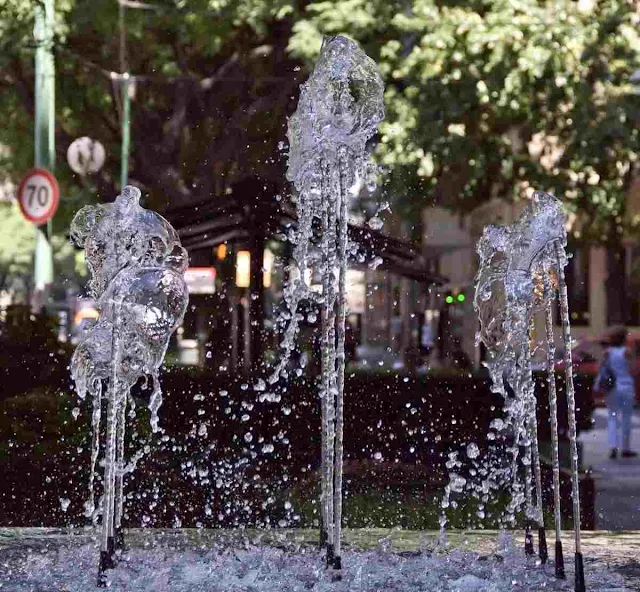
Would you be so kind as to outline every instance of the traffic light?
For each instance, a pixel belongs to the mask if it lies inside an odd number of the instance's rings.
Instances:
[[[445,294],[445,303],[450,306],[455,305],[459,305],[463,304],[466,300],[466,295],[462,292],[458,292],[450,291]]]

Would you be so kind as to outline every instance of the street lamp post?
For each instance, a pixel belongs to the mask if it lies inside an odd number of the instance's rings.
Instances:
[[[126,50],[125,6],[121,0],[119,3],[119,51],[120,73],[119,78],[122,103],[121,138],[121,191],[128,183],[128,168],[130,137],[130,77],[127,69]]]
[[[128,184],[131,125],[131,103],[132,97],[135,93],[135,77],[130,75],[127,60],[126,31],[126,8],[131,8],[149,10],[160,10],[159,6],[131,0],[118,0],[119,8],[118,18],[119,38],[119,74],[111,75],[118,80],[118,91],[122,100],[121,119],[121,171],[120,178],[122,190]]]
[[[54,0],[44,0],[36,4],[35,11],[34,39],[36,44],[35,65],[35,111],[34,134],[34,167],[47,169],[53,173],[55,162],[55,70],[52,50],[54,13]],[[51,220],[45,224],[36,227],[34,263],[34,285],[35,291],[33,303],[35,309],[39,310],[46,301],[46,289],[53,280],[53,257],[50,239],[51,233]]]
[[[244,292],[244,297],[240,299],[243,307],[243,335],[244,339],[243,358],[243,372],[247,375],[261,364],[263,353],[264,296],[265,280],[265,236],[259,235],[252,240],[249,250],[241,250],[236,253],[236,275],[235,279],[236,287]]]

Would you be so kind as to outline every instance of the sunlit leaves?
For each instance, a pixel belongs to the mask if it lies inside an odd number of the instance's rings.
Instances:
[[[388,197],[418,212],[434,202],[464,212],[497,195],[506,199],[522,197],[534,187],[558,191],[599,238],[609,230],[613,214],[626,211],[625,201],[640,149],[640,96],[634,90],[629,78],[640,62],[640,18],[631,0],[612,0],[589,5],[571,0],[474,0],[437,2],[433,0],[318,0],[302,3],[287,0],[153,0],[159,11],[126,10],[129,67],[131,72],[167,78],[207,78],[234,59],[246,60],[245,76],[259,78],[263,61],[249,52],[260,44],[267,51],[286,45],[290,57],[311,64],[320,49],[323,35],[345,34],[357,40],[378,63],[386,83],[387,120],[381,125],[375,154],[388,171]],[[71,134],[90,132],[104,139],[109,154],[118,154],[118,115],[111,84],[103,72],[119,71],[118,6],[113,0],[93,0],[89,2],[57,1],[56,36],[60,125]],[[23,139],[32,135],[29,107],[33,56],[33,4],[28,0],[6,0],[0,18],[0,80],[2,84],[0,142],[11,147],[12,160],[0,163],[1,173],[19,176],[29,165],[33,148]],[[199,143],[220,133],[221,118],[219,112],[207,114],[181,150],[187,171],[195,171],[202,154]],[[140,87],[139,101],[158,113],[160,127],[175,103],[173,88],[155,83]],[[242,159],[235,149],[225,154],[224,160],[265,160],[258,143],[246,142]],[[221,85],[216,110],[241,103],[230,85]],[[598,173],[598,184],[590,184],[579,174],[590,169]],[[283,130],[287,121],[269,122],[264,123]],[[277,75],[294,75],[291,65]],[[191,186],[178,176],[175,183]]]
[[[631,92],[629,77],[638,64],[640,45],[638,17],[630,1],[605,2],[588,9],[569,0],[542,3],[532,0],[494,0],[486,2],[436,2],[429,0],[398,2],[367,0],[367,19],[358,15],[363,2],[350,2],[348,15],[338,8],[339,2],[312,2],[296,25],[289,49],[308,58],[322,34],[346,33],[361,42],[379,63],[387,84],[387,120],[381,127],[378,159],[389,169],[394,188],[406,187],[398,193],[423,207],[435,202],[458,210],[467,210],[496,194],[504,198],[524,197],[533,186],[566,194],[572,208],[593,223],[594,235],[598,235],[614,214],[623,210],[633,163],[638,152],[638,97]],[[579,171],[583,166],[598,172],[598,184],[577,179],[569,173]],[[536,135],[546,148],[533,154],[530,145]],[[386,19],[391,4],[396,13]]]

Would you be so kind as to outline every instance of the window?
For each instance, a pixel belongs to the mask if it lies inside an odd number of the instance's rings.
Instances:
[[[640,325],[640,246],[607,249],[607,278],[606,283],[607,305],[607,325]]]
[[[607,325],[613,325],[624,324],[627,316],[625,311],[626,293],[626,254],[624,249],[612,248],[608,248],[606,256],[607,273],[605,291],[606,289],[606,297]]]
[[[626,325],[640,325],[640,246],[626,247],[625,283],[626,285],[625,295],[626,311]]]
[[[569,299],[569,304],[570,318],[572,325],[581,326],[590,325],[589,298],[589,247],[581,247],[573,248],[569,247],[568,252],[572,254],[565,269],[565,274]]]

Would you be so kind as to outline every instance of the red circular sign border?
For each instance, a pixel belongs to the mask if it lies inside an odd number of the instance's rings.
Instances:
[[[21,182],[18,189],[18,204],[23,215],[26,219],[35,224],[42,224],[49,221],[54,216],[59,204],[59,186],[55,177],[50,171],[42,168],[33,168],[24,177]],[[52,205],[46,215],[35,218],[30,215],[26,212],[21,199],[24,188],[28,180],[34,175],[40,175],[46,177],[53,189]]]

